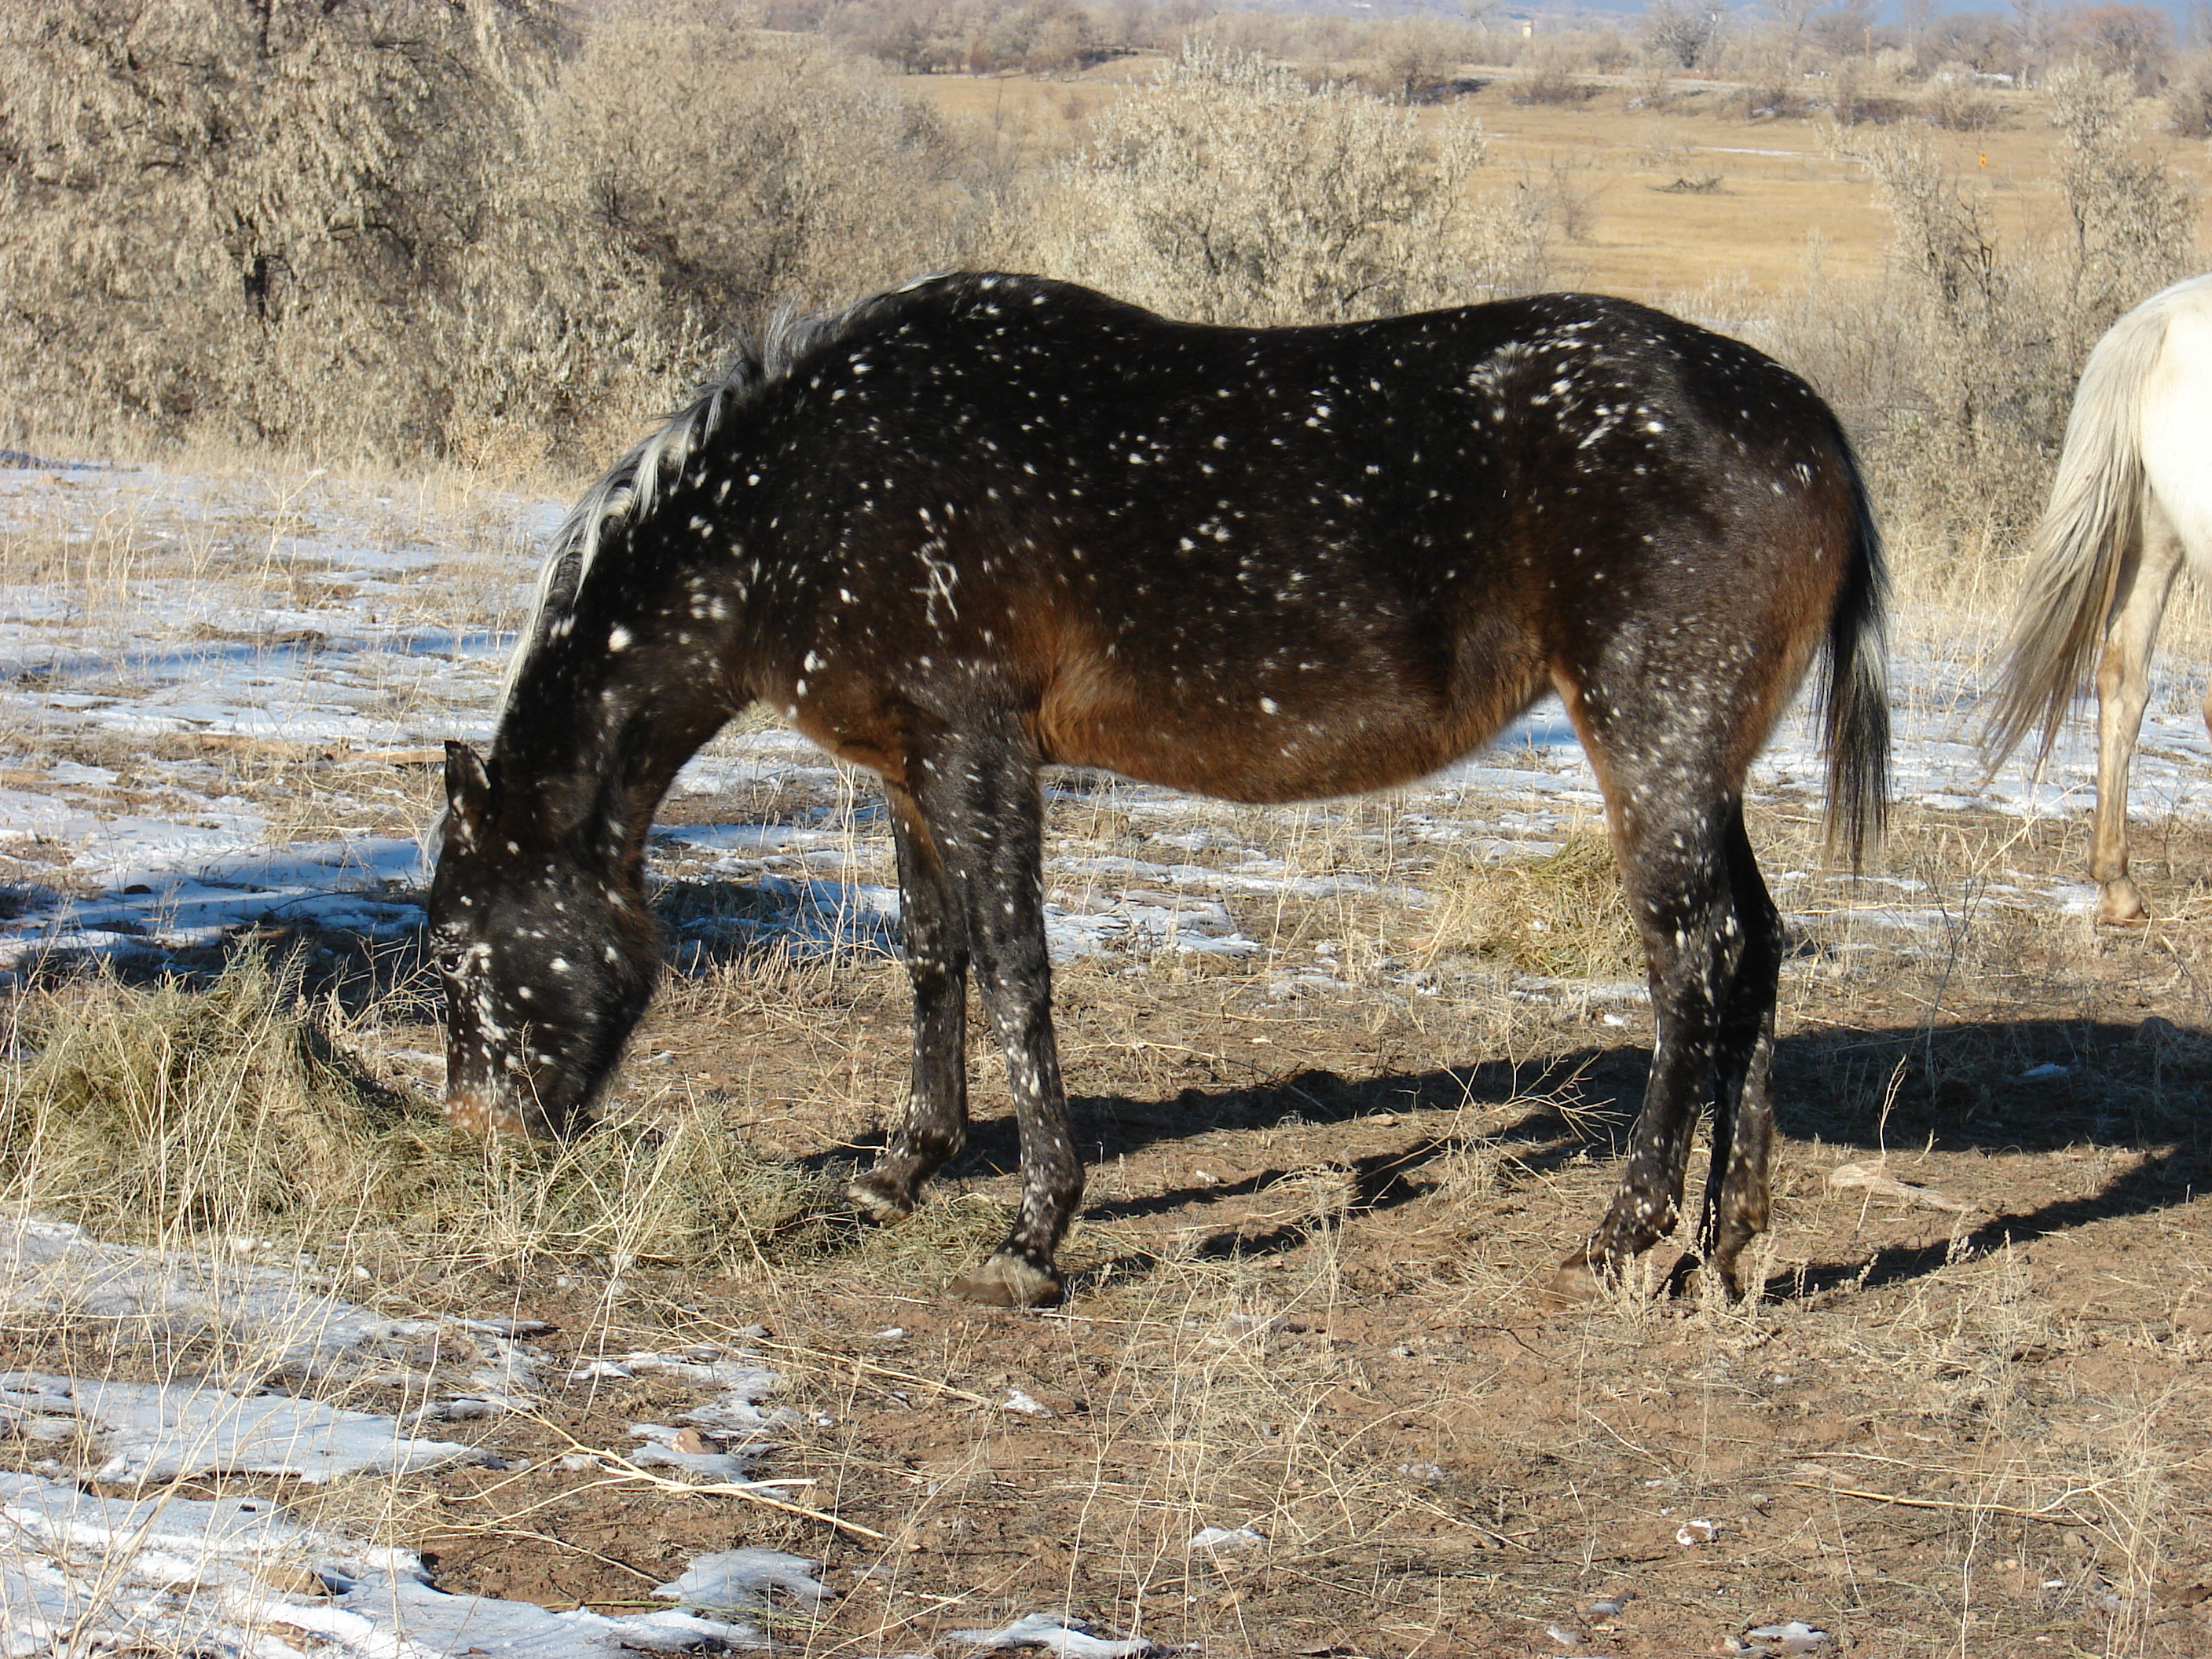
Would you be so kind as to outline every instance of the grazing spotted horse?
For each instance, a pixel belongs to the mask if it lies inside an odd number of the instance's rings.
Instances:
[[[1596,1233],[1560,1267],[1554,1291],[1578,1296],[1674,1228],[1696,1118],[1711,1103],[1713,1155],[1698,1250],[1734,1289],[1740,1251],[1767,1221],[1771,1047],[1780,934],[1741,817],[1745,772],[1816,656],[1825,653],[1830,830],[1853,860],[1881,825],[1888,766],[1881,550],[1854,459],[1832,414],[1801,380],[1749,348],[1625,301],[1563,295],[1334,326],[1249,331],[1175,322],[1073,286],[1024,276],[960,274],[867,299],[837,318],[784,327],[597,483],[560,532],[489,757],[449,744],[445,833],[430,901],[434,948],[448,1000],[448,1114],[477,1130],[562,1134],[580,1126],[647,1001],[661,960],[642,874],[651,816],[684,761],[749,702],[765,700],[823,748],[878,774],[890,804],[915,1011],[912,1097],[884,1158],[852,1188],[864,1214],[896,1218],[963,1140],[965,985],[972,971],[1006,1059],[1019,1124],[1023,1195],[1009,1237],[953,1293],[981,1303],[1034,1306],[1060,1296],[1054,1253],[1083,1190],[1051,1023],[1041,875],[1041,769],[1069,764],[1250,803],[1341,795],[1416,780],[1464,756],[1547,690],[1559,693],[1596,771],[1648,962],[1656,1030],[1648,1087],[1618,1193]]]

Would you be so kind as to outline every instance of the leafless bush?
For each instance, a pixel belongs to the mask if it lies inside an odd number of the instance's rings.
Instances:
[[[1545,105],[1579,105],[1596,95],[1598,88],[1577,77],[1573,58],[1555,42],[1546,41],[1531,58],[1527,78],[1516,84],[1511,97],[1516,103]]]
[[[1072,0],[953,0],[949,3],[875,3],[840,8],[830,26],[858,48],[908,73],[964,72],[981,74],[1018,70],[1042,76],[1060,73],[1103,60],[1112,53],[1101,19]]]
[[[2136,119],[2130,77],[2078,63],[2053,71],[2047,82],[2051,125],[2063,136],[2057,163],[2074,234],[2067,260],[2069,359],[2077,366],[2098,337],[2123,311],[2193,269],[2196,209],[2192,191],[2155,159],[2139,159],[2133,151]]]
[[[1654,0],[1644,15],[1644,40],[1655,53],[1671,59],[1682,70],[1692,70],[1709,61],[1717,52],[1727,33],[1729,9],[1717,0]]]
[[[1589,50],[1590,68],[1596,73],[1609,76],[1621,73],[1634,63],[1636,55],[1626,40],[1617,27],[1608,27],[1599,33],[1590,42]]]
[[[1433,17],[1418,15],[1378,27],[1368,45],[1368,53],[1373,64],[1372,82],[1385,95],[1407,105],[1427,100],[1449,82],[1461,64],[1470,55],[1470,42],[1465,31]]]
[[[1326,64],[1370,55],[1374,33],[1345,17],[1310,12],[1254,9],[1217,11],[1192,21],[1187,16],[1168,42],[1177,51],[1201,46],[1224,56],[1260,56],[1279,63]]]
[[[808,42],[769,40],[712,10],[673,15],[665,8],[601,13],[599,25],[529,111],[520,143],[527,164],[495,198],[453,329],[450,360],[459,365],[441,437],[444,448],[474,460],[497,459],[501,445],[574,457],[604,452],[642,416],[668,405],[725,349],[733,330],[757,330],[780,305],[823,310],[925,270],[950,264],[963,199],[953,179],[954,143],[927,106],[897,94],[870,67]]]
[[[737,326],[756,325],[779,303],[819,308],[951,260],[966,198],[954,179],[954,143],[927,109],[825,47],[767,39],[708,5],[594,8],[581,37],[560,37],[537,0],[403,0],[380,7],[233,0],[28,0],[0,20],[0,396],[15,424],[212,436],[313,451],[441,453],[501,465],[600,451],[641,417],[680,396]]]
[[[1680,68],[1671,55],[1648,50],[1630,70],[1626,108],[1662,112],[1674,105],[1678,96],[1673,81]]]
[[[1588,242],[1595,229],[1597,219],[1597,202],[1603,187],[1591,182],[1589,169],[1579,164],[1554,162],[1548,167],[1546,185],[1549,204],[1549,218],[1559,232],[1571,243]]]
[[[1838,142],[1872,169],[1896,228],[1895,255],[1888,277],[1871,289],[1826,285],[1781,322],[1779,349],[1834,398],[1858,434],[1881,483],[1893,516],[1923,543],[1975,558],[1987,547],[2009,548],[2041,505],[2076,377],[2090,348],[2119,313],[2189,270],[2195,247],[2194,205],[2186,190],[2156,162],[2136,159],[2130,143],[2132,112],[2124,78],[2084,70],[2054,72],[2050,83],[2051,121],[2062,135],[2055,165],[2069,211],[2067,233],[2053,240],[2008,241],[2000,233],[1989,189],[1946,167],[1929,140],[1909,129],[1856,130]]]
[[[1933,125],[1952,131],[1975,131],[1986,130],[1998,125],[2000,112],[1995,102],[1981,91],[1972,69],[1960,63],[1946,63],[1931,73],[1919,107],[1924,118]]]
[[[1907,80],[1911,60],[1900,52],[1884,52],[1871,61],[1856,57],[1836,60],[1828,71],[1827,112],[1838,125],[1848,127],[1863,122],[1893,123],[1905,115],[1911,106]]]
[[[1734,70],[1742,84],[1732,100],[1737,112],[1746,118],[1796,114],[1804,102],[1800,91],[1802,79],[1793,54],[1771,40],[1755,43],[1732,60]]]
[[[571,231],[596,234],[653,270],[671,311],[693,327],[757,327],[778,304],[817,310],[946,261],[956,197],[952,142],[930,107],[902,94],[871,68],[805,42],[780,43],[712,13],[678,26],[659,7],[643,9],[592,35],[544,102],[536,127],[543,170],[565,191]]]
[[[195,424],[283,444],[332,437],[332,410],[368,444],[425,442],[434,434],[439,410],[411,362],[424,348],[418,308],[452,291],[494,180],[510,165],[515,111],[550,58],[550,9],[531,0],[454,5],[405,0],[375,8],[284,0],[210,4],[185,0],[23,0],[0,11],[0,292],[9,295],[0,339],[15,420],[27,410],[139,423],[168,434]]]
[[[1212,321],[1261,324],[1327,320],[1389,313],[1517,289],[1537,279],[1548,234],[1548,205],[1526,191],[1502,191],[1471,205],[1468,183],[1483,155],[1480,131],[1454,119],[1425,128],[1413,116],[1341,87],[1311,88],[1291,74],[1193,46],[1152,85],[1133,92],[1097,118],[1091,146],[1049,175],[1001,231],[1009,261],[1090,283],[1175,314]]]
[[[2167,92],[2168,117],[2174,130],[2184,137],[2200,138],[2212,137],[2212,53],[2201,53],[2179,71]]]

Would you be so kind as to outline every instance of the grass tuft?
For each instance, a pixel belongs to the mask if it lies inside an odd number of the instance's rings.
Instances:
[[[1618,866],[1608,842],[1596,832],[1571,831],[1555,852],[1533,862],[1505,864],[1453,860],[1441,862],[1430,885],[1437,919],[1426,945],[1430,959],[1456,954],[1557,979],[1608,980],[1641,973],[1642,950],[1623,895]]]
[[[11,1199],[77,1221],[108,1236],[142,1241],[179,1231],[313,1229],[318,1218],[407,1205],[425,1178],[426,1154],[451,1138],[435,1111],[380,1085],[334,1041],[330,1023],[306,1005],[296,969],[247,950],[206,990],[174,980],[140,989],[105,976],[34,997],[18,1012],[17,1061],[0,1091],[0,1179]]]
[[[122,1243],[177,1242],[214,1235],[276,1235],[310,1249],[380,1242],[420,1259],[509,1268],[555,1261],[732,1271],[815,1259],[848,1249],[858,1230],[842,1202],[839,1174],[767,1158],[727,1130],[720,1106],[691,1102],[656,1113],[649,1125],[617,1123],[568,1145],[480,1144],[451,1128],[433,1101],[380,1084],[353,1048],[342,1013],[303,995],[297,967],[248,950],[204,990],[177,981],[137,988],[106,976],[33,998],[18,1013],[17,1061],[0,1079],[0,1194]]]

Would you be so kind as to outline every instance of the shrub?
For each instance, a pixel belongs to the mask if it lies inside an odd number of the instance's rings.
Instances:
[[[0,355],[12,404],[105,415],[170,434],[197,424],[278,444],[325,437],[335,410],[368,445],[423,445],[434,437],[440,411],[416,365],[426,353],[423,306],[452,292],[494,181],[512,164],[515,115],[556,46],[550,7],[532,0],[461,5],[404,0],[376,7],[293,0],[24,0],[0,9]]]
[[[2120,313],[2189,270],[2195,250],[2194,204],[2160,162],[2137,159],[2131,144],[2133,113],[2124,78],[2064,70],[2050,79],[2051,122],[2062,136],[2053,161],[2069,212],[2064,232],[2051,240],[2008,241],[2000,234],[1990,189],[1948,168],[1928,138],[1908,129],[1856,130],[1838,140],[1870,166],[1894,225],[1895,249],[1888,277],[1872,288],[1828,287],[1782,319],[1777,348],[1838,403],[1873,466],[1891,519],[1922,541],[1973,555],[1985,545],[2012,546],[2039,510],[2063,431],[2075,380],[2090,349]]]
[[[1482,137],[1474,125],[1449,117],[1425,129],[1409,109],[1387,107],[1347,88],[1309,86],[1291,74],[1194,45],[1154,84],[1135,90],[1097,118],[1090,146],[1046,176],[1018,218],[1002,225],[1001,245],[1012,262],[1098,286],[1171,314],[1209,321],[1254,325],[1331,320],[1390,313],[1518,290],[1537,280],[1548,232],[1548,206],[1535,191],[1506,190],[1471,205],[1468,185],[1482,157]]]
[[[18,424],[223,436],[310,452],[431,453],[521,464],[599,454],[644,416],[678,399],[740,328],[757,326],[777,305],[822,309],[951,260],[966,207],[948,136],[930,112],[865,68],[803,43],[775,43],[708,4],[595,7],[581,36],[556,34],[550,0],[398,0],[376,6],[312,0],[27,0],[0,17],[0,394]]]
[[[2200,54],[2177,76],[2166,96],[2171,126],[2182,136],[2195,138],[2212,137],[2212,53]]]
[[[1920,103],[1921,113],[1930,125],[1950,131],[1977,131],[1996,126],[1999,118],[1998,106],[1980,90],[1973,69],[1956,62],[1942,64],[1931,74]]]

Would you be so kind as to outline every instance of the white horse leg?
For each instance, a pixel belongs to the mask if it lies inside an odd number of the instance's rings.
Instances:
[[[2145,501],[2141,545],[2135,557],[2123,562],[2112,618],[2097,675],[2099,705],[2099,751],[2090,873],[2101,888],[2094,918],[2099,924],[2132,927],[2145,925],[2148,915],[2140,891],[2129,874],[2126,830],[2129,773],[2148,696],[2148,670],[2157,633],[2171,588],[2183,561],[2183,545],[2154,496]]]

